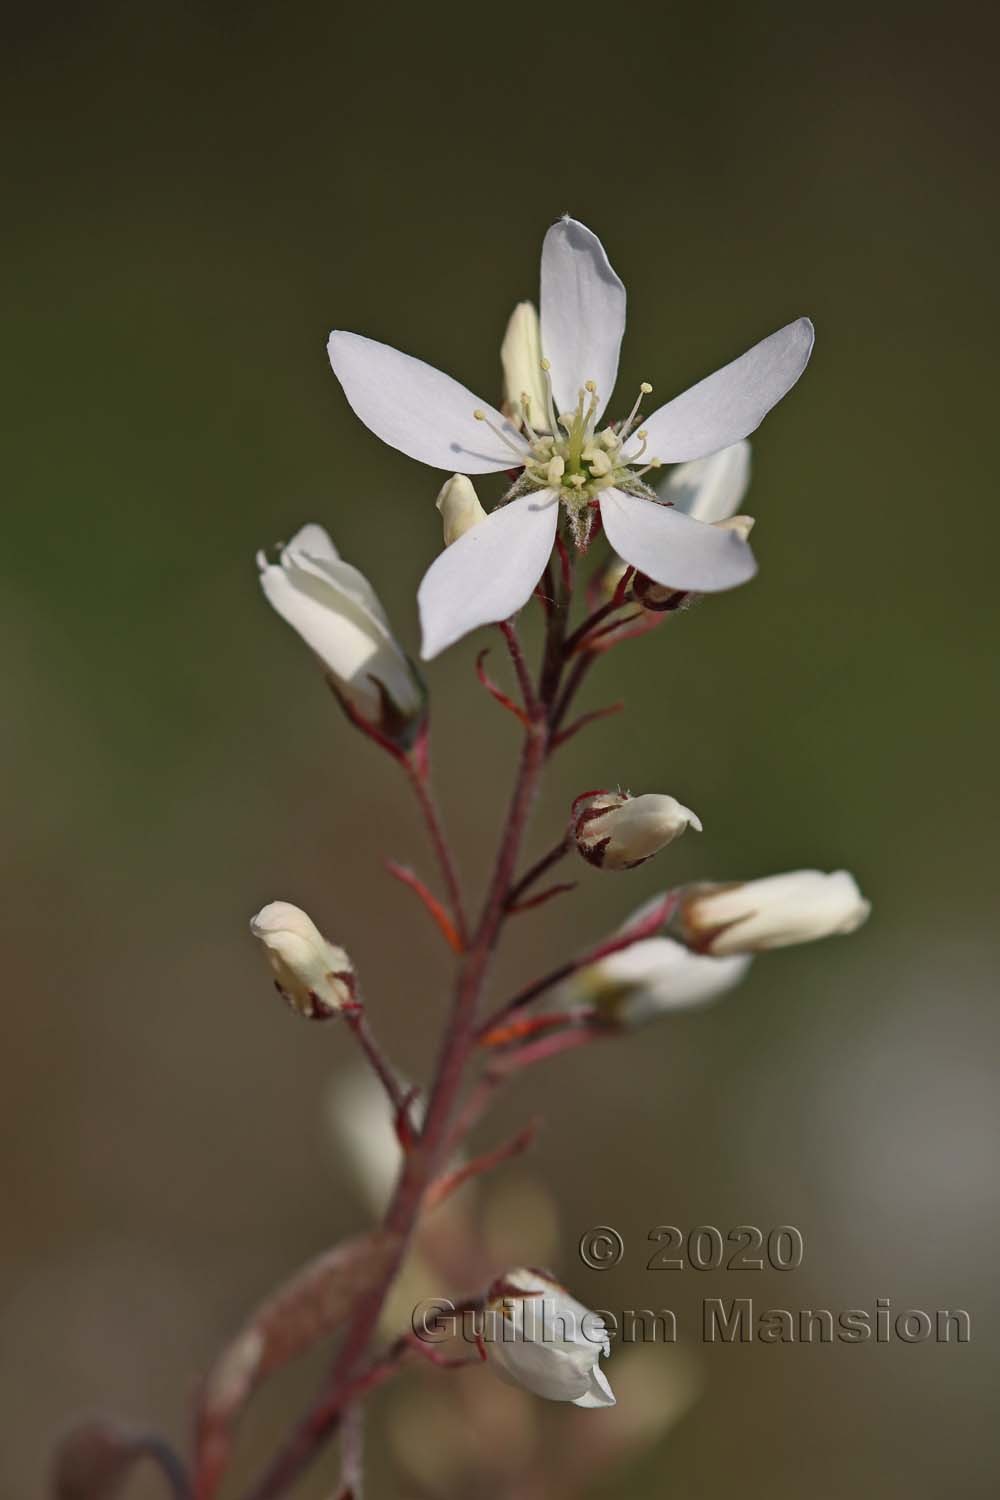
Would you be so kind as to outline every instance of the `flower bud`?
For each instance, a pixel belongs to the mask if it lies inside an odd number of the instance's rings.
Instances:
[[[729,518],[711,523],[716,529],[734,531],[743,541],[747,541],[755,524],[755,518],[748,515],[735,515]]]
[[[491,1287],[486,1309],[495,1315],[488,1323],[483,1346],[494,1372],[506,1383],[519,1386],[545,1399],[570,1402],[581,1407],[614,1406],[615,1398],[598,1361],[610,1353],[610,1340],[603,1319],[570,1296],[558,1283],[535,1271],[523,1267],[509,1273]]]
[[[275,986],[286,1001],[298,1014],[309,1019],[328,1019],[355,1002],[355,978],[352,965],[345,951],[327,941],[304,911],[290,903],[279,901],[264,906],[250,921],[251,932],[263,944],[268,963],[273,971]]]
[[[703,458],[681,464],[672,469],[664,483],[657,487],[662,501],[673,505],[694,519],[706,523],[726,521],[733,517],[749,486],[751,450],[749,442],[743,440]]]
[[[436,507],[442,516],[445,547],[449,546],[473,527],[486,518],[486,513],[469,478],[462,474],[454,474],[442,487],[436,499]]]
[[[631,1029],[654,1019],[667,1012],[709,1004],[740,982],[745,976],[752,960],[749,956],[712,957],[692,952],[681,943],[663,935],[638,941],[627,948],[584,967],[563,984],[558,993],[557,1005],[568,1010],[580,1005],[596,1010],[598,1018],[608,1024]]]
[[[701,832],[702,824],[694,813],[669,795],[647,794],[635,797],[619,792],[587,793],[573,803],[573,833],[578,851],[588,862],[606,870],[618,871],[632,868],[650,858],[677,838],[690,826]]]
[[[392,634],[386,614],[366,577],[341,559],[324,528],[311,523],[302,528],[280,552],[279,564],[269,564],[263,554],[257,554],[261,585],[268,601],[314,652],[327,671],[328,680],[347,711],[398,744],[411,743],[425,714],[424,688],[413,667]]]
[[[505,413],[523,426],[523,398],[528,397],[528,416],[531,427],[537,432],[548,430],[547,403],[541,368],[542,356],[538,313],[530,301],[517,304],[509,320],[501,346],[504,404]]]
[[[869,917],[870,903],[861,894],[854,877],[848,871],[826,872],[802,870],[743,883],[694,885],[683,894],[674,923],[679,936],[699,952],[719,956],[763,951],[854,931]]]

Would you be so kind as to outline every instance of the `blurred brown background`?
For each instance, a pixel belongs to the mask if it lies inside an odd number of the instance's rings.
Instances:
[[[969,1308],[970,1346],[690,1348],[707,1380],[701,1400],[613,1492],[687,1500],[984,1497],[996,1494],[997,1041],[994,847],[997,510],[993,500],[995,205],[991,136],[995,43],[974,6],[694,6],[665,9],[136,5],[53,6],[9,12],[4,50],[6,527],[3,557],[6,1035],[1,1096],[6,1203],[0,1265],[1,1491],[39,1495],[51,1436],[75,1413],[107,1408],[183,1435],[193,1385],[222,1338],[275,1279],[366,1218],[322,1109],[347,1036],[296,1024],[274,1001],[246,921],[269,898],[303,903],[362,968],[376,1021],[409,1071],[421,1075],[442,1010],[448,966],[409,895],[381,874],[382,852],[431,867],[400,779],[339,718],[302,649],[258,597],[252,553],[314,517],[375,581],[403,637],[416,645],[414,586],[439,545],[434,476],[377,443],[349,413],[323,354],[330,326],[356,328],[425,357],[487,395],[498,388],[497,343],[513,301],[536,293],[538,244],[549,220],[569,209],[599,232],[631,295],[621,390],[645,378],[672,394],[803,311],[819,328],[812,369],[754,441],[759,580],[681,617],[595,673],[587,704],[627,695],[629,716],[593,730],[558,762],[534,836],[540,850],[576,791],[605,783],[671,791],[702,814],[706,831],[630,877],[584,872],[576,902],[522,919],[502,972],[521,981],[674,879],[849,865],[876,906],[858,937],[774,956],[719,1007],[662,1025],[629,1046],[569,1057],[522,1089],[503,1121],[544,1105],[550,1124],[525,1173],[555,1189],[560,1227],[555,1269],[591,1304],[674,1306],[684,1328],[702,1296],[753,1295],[761,1304]],[[477,637],[431,669],[441,789],[467,870],[480,880],[505,794],[515,736],[471,679]],[[645,1272],[652,1224],[800,1226],[806,1263],[789,1277]],[[311,1371],[266,1396],[246,1430],[245,1471],[267,1452],[316,1377]],[[595,1222],[622,1230],[626,1260],[604,1276],[578,1265],[575,1242]],[[337,1472],[330,1458],[300,1493],[327,1495]]]

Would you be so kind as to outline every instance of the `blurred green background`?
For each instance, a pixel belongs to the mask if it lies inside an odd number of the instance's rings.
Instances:
[[[266,899],[297,900],[355,955],[377,1025],[414,1076],[427,1067],[449,970],[411,897],[381,873],[383,852],[431,868],[401,780],[338,716],[304,651],[258,597],[253,552],[315,518],[374,580],[405,641],[416,647],[414,587],[439,546],[435,475],[378,444],[349,412],[324,357],[329,327],[352,327],[428,359],[488,396],[498,394],[498,342],[513,302],[536,293],[538,244],[550,219],[569,209],[600,233],[631,297],[620,390],[648,377],[665,398],[804,311],[819,329],[811,370],[754,440],[757,581],[688,612],[595,672],[586,705],[625,695],[630,713],[584,735],[555,767],[533,836],[540,851],[580,789],[613,783],[673,793],[701,813],[706,830],[629,877],[585,871],[573,901],[521,919],[496,985],[497,998],[673,880],[848,865],[875,903],[871,924],[855,937],[758,961],[746,987],[706,1013],[683,1015],[622,1047],[571,1056],[525,1084],[494,1130],[544,1105],[549,1124],[529,1167],[560,1204],[556,1270],[591,1304],[693,1307],[702,1296],[749,1295],[784,1305],[967,1307],[974,1330],[969,1346],[700,1349],[703,1397],[613,1492],[642,1497],[984,1497],[996,1494],[995,1355],[997,1192],[994,611],[999,523],[992,490],[996,210],[991,139],[995,41],[978,6],[675,5],[665,10],[153,4],[12,9],[4,50],[6,523],[3,568],[6,1021],[1,1104],[6,1208],[0,1258],[1,1491],[38,1495],[52,1435],[75,1413],[107,1408],[183,1435],[195,1379],[249,1305],[300,1261],[365,1220],[321,1105],[349,1038],[295,1023],[274,1001],[246,922]],[[516,736],[471,677],[477,636],[431,667],[439,782],[466,870],[480,881],[505,797]],[[659,1224],[796,1223],[807,1241],[803,1269],[781,1279],[645,1272],[647,1229]],[[316,1372],[280,1383],[246,1425],[243,1472],[264,1458]],[[578,1234],[596,1222],[619,1227],[628,1253],[614,1273],[587,1272],[575,1259]],[[332,1492],[333,1456],[300,1489],[304,1498]]]

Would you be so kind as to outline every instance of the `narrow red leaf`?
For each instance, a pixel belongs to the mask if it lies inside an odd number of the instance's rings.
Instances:
[[[385,865],[389,873],[417,894],[449,945],[456,954],[461,954],[463,950],[462,940],[451,917],[443,905],[432,893],[420,878],[410,869],[391,860],[386,860]]]

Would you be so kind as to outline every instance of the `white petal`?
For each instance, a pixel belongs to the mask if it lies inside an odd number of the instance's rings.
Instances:
[[[575,1399],[573,1403],[579,1407],[585,1407],[589,1408],[615,1406],[616,1400],[608,1381],[602,1370],[595,1366],[591,1374],[591,1388],[583,1395]]]
[[[288,550],[304,552],[314,559],[332,561],[339,561],[340,555],[325,528],[318,523],[305,523],[285,545]]]
[[[736,513],[749,485],[751,448],[749,442],[741,441],[713,454],[679,466],[671,472],[665,483],[656,487],[661,498],[698,521],[710,523],[729,519]]]
[[[377,683],[381,684],[403,713],[417,713],[421,704],[421,689],[412,668],[395,639],[381,605],[364,575],[343,561],[317,558],[289,547],[283,550],[280,565],[264,565],[260,577],[261,587],[272,606],[301,637],[325,665],[349,699],[367,717],[380,718],[383,704]]]
[[[640,424],[647,434],[646,461],[654,456],[664,463],[681,462],[701,457],[733,444],[753,432],[767,413],[797,381],[809,360],[814,338],[813,326],[808,318],[801,318],[764,339],[750,350],[653,413]],[[625,447],[628,453],[634,453],[638,445],[633,437]]]
[[[423,633],[422,657],[429,660],[479,625],[506,620],[527,602],[546,565],[554,542],[559,510],[558,497],[543,489],[523,496],[496,510],[442,552],[428,570],[417,593]]]
[[[314,551],[311,544],[315,539],[307,536],[308,547],[300,547],[300,538],[314,529],[308,525],[283,549],[280,561],[282,567],[295,583],[303,587],[303,575],[307,575],[325,585],[331,586],[340,595],[345,595],[359,610],[369,617],[372,624],[388,638],[393,634],[384,609],[370,582],[360,570],[343,561],[335,551],[333,555]],[[315,526],[315,532],[323,532],[323,528]]]
[[[613,550],[651,579],[663,586],[700,592],[714,592],[739,585],[754,575],[757,565],[749,545],[735,533],[695,521],[675,509],[616,489],[601,493],[600,504],[605,533]]]
[[[557,410],[561,412],[576,406],[579,390],[588,379],[596,382],[600,415],[612,395],[617,375],[620,346],[625,327],[626,297],[624,286],[612,268],[600,241],[586,226],[566,216],[548,230],[542,248],[540,308],[542,351],[551,364],[551,377]]]
[[[378,437],[411,457],[432,466],[464,473],[486,473],[517,467],[527,446],[514,427],[498,412],[448,376],[429,365],[378,342],[353,333],[334,331],[327,342],[330,362],[356,415]],[[506,434],[515,452],[472,413],[481,408],[489,420]]]

